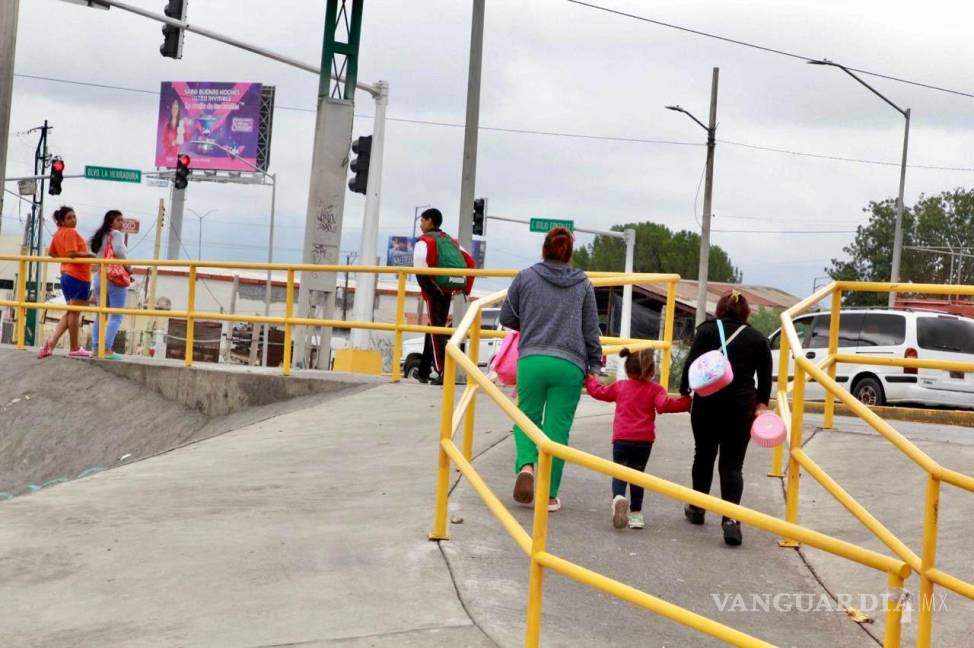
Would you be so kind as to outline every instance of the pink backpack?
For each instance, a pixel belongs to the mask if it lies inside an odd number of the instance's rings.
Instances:
[[[496,374],[501,383],[508,386],[516,385],[518,354],[518,345],[520,335],[518,331],[509,331],[504,339],[498,351],[493,358],[491,362],[490,371]]]
[[[722,321],[716,320],[721,342],[721,349],[707,352],[697,358],[691,365],[688,372],[689,386],[697,394],[703,396],[709,396],[730,384],[733,380],[733,371],[726,352],[727,347],[745,327],[739,327],[731,337],[725,341],[725,336]]]

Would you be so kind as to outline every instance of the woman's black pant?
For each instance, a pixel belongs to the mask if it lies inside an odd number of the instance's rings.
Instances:
[[[695,451],[692,472],[693,489],[709,495],[713,479],[713,466],[719,455],[718,469],[722,499],[737,504],[741,501],[743,489],[743,465],[750,436],[750,429],[754,419],[756,396],[754,392],[721,393],[707,397],[694,397],[691,413],[691,422],[695,443]]]
[[[641,472],[645,470],[654,442],[629,441],[621,440],[613,442],[613,458],[614,462]],[[612,483],[613,496],[625,496],[627,484],[630,488],[631,499],[630,510],[634,512],[642,511],[644,489],[640,486],[629,484],[625,481],[613,478]]]

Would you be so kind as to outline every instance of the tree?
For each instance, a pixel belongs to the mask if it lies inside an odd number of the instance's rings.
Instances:
[[[967,256],[974,247],[974,190],[955,189],[935,196],[921,196],[915,206],[903,212],[903,248],[901,256],[900,280],[917,283],[974,283],[974,264]],[[843,249],[848,259],[832,259],[828,274],[835,280],[889,282],[891,274],[892,251],[895,232],[895,200],[888,199],[880,202],[871,202],[863,211],[870,213],[869,223],[858,227],[853,243]],[[883,305],[888,301],[885,293],[848,293],[844,300],[847,305]],[[953,265],[951,261],[950,247],[956,252]],[[915,250],[914,248],[942,248],[939,250]]]
[[[700,238],[698,234],[687,231],[674,232],[662,225],[650,222],[612,226],[613,231],[621,231],[631,228],[636,230],[636,244],[634,252],[634,271],[642,273],[675,273],[686,279],[697,279],[699,266],[699,252]],[[583,270],[602,271],[623,271],[625,263],[625,243],[620,239],[599,236],[590,244],[575,251],[574,264]],[[711,281],[739,283],[742,277],[740,271],[734,267],[727,253],[717,245],[710,248],[708,277]]]

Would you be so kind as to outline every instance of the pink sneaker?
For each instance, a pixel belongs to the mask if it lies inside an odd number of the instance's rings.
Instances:
[[[83,348],[79,348],[79,349],[69,352],[69,357],[76,358],[89,358],[93,357],[93,353]]]
[[[37,355],[37,359],[43,359],[48,357],[52,355],[52,350],[45,344],[39,351]]]

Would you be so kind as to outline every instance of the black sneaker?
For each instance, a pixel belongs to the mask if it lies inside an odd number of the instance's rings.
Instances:
[[[433,378],[429,380],[429,384],[434,385],[440,386],[443,385],[443,375],[439,375],[435,378]]]
[[[687,504],[684,510],[685,516],[689,522],[695,525],[703,525],[705,520],[705,510],[695,506]]]
[[[430,381],[430,377],[428,376],[416,375],[415,377],[417,381],[424,384],[428,384]]]
[[[732,546],[740,546],[742,543],[742,534],[740,526],[740,522],[728,518],[724,518],[721,523],[725,544]]]

